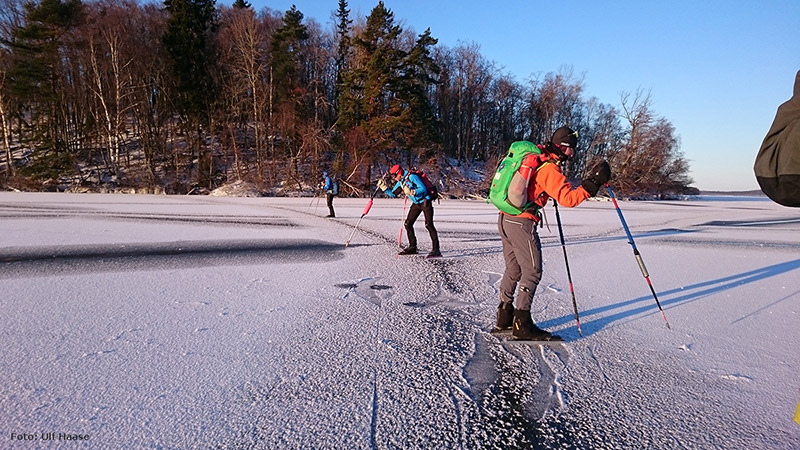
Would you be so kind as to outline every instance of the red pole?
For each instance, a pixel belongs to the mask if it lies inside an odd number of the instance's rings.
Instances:
[[[346,248],[349,244],[359,225],[364,216],[369,212],[373,204],[374,198],[380,188],[376,188],[376,189],[371,196],[360,217],[350,236],[346,242]]]
[[[365,215],[369,212],[373,203],[373,198],[370,198],[369,201],[366,206],[362,213],[362,214],[353,230],[353,231],[350,236],[346,242],[346,246],[345,247],[349,246],[349,244],[351,240],[359,226],[361,221]]]
[[[631,233],[625,220],[621,210],[618,205],[612,189],[607,182],[605,185],[615,207],[625,232],[626,232],[628,238],[628,242],[631,246],[636,260],[639,266],[641,272],[644,277],[655,300],[657,306],[668,329],[672,329],[671,328],[656,294],[655,290],[651,282],[650,277],[640,253],[636,246]]]

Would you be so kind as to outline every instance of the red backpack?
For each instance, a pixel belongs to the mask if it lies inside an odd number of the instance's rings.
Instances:
[[[419,170],[415,169],[412,169],[408,172],[411,174],[417,175],[422,181],[426,189],[431,200],[438,200],[439,196],[438,191],[435,185],[429,180],[424,171]]]

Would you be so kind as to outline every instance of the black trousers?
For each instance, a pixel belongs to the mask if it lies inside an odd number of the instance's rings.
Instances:
[[[413,226],[420,214],[424,214],[425,226],[430,235],[432,244],[432,251],[439,251],[439,245],[438,234],[433,222],[434,214],[433,202],[430,200],[426,200],[421,204],[412,204],[404,224],[408,238],[410,247],[417,247],[417,241]]]
[[[327,204],[329,211],[330,216],[335,216],[335,214],[333,206],[333,201],[334,195],[330,193],[326,193]]]

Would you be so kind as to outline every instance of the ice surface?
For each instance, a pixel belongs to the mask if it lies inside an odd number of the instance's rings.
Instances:
[[[800,277],[800,211],[762,200],[667,202],[619,202],[672,330],[667,329],[610,201],[589,201],[576,208],[560,208],[583,336],[578,335],[555,218],[548,207],[549,228],[541,228],[545,274],[534,299],[533,316],[539,325],[566,338],[564,347],[514,345],[491,336],[503,263],[494,207],[479,201],[441,201],[434,213],[445,259],[395,256],[402,219],[402,200],[378,198],[346,249],[345,243],[361,215],[366,199],[336,199],[336,220],[307,199],[0,193],[0,418],[1,448],[349,448],[698,448],[753,449],[800,448],[800,427],[791,420],[800,397]],[[420,251],[426,253],[430,242],[421,220],[416,224]],[[89,436],[82,444],[58,439],[58,433]],[[17,440],[31,434],[37,442]]]

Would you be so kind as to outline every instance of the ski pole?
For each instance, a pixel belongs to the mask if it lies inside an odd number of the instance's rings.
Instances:
[[[406,196],[404,199],[402,214],[401,219],[401,224],[399,229],[398,240],[398,246],[402,247],[402,237],[403,229],[404,225],[405,213],[408,197]]]
[[[377,193],[379,186],[372,195],[369,200],[363,211],[361,216],[358,221],[346,243],[346,249],[359,226],[364,216],[368,213],[372,205],[373,205],[374,197]]]
[[[604,184],[607,189],[621,221],[623,227],[627,235],[629,244],[632,246],[633,252],[642,273],[645,278],[668,329],[671,329],[664,312],[653,287],[643,260],[634,242],[633,238],[624,218],[620,208],[619,207],[613,192],[608,183]]]
[[[401,217],[401,223],[399,228],[398,237],[398,247],[402,249],[402,237],[404,225],[405,211],[408,198],[407,195],[404,199],[402,216]],[[399,257],[399,253],[395,255],[397,260]]]
[[[553,198],[553,202],[555,210],[562,249],[563,251],[568,279],[572,300],[577,327],[580,336],[582,336],[576,299],[574,292],[573,284],[569,265],[567,255],[563,230],[557,203],[557,201]]]
[[[310,209],[314,202],[317,196],[317,189],[315,188],[312,193],[312,198],[307,208],[307,213],[310,212]]]

